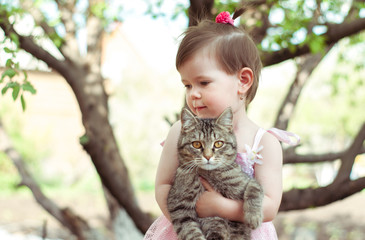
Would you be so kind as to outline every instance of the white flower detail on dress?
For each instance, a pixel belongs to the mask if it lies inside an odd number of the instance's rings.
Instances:
[[[264,163],[262,161],[263,158],[261,154],[258,153],[263,149],[263,148],[262,144],[256,151],[251,149],[251,147],[249,145],[245,144],[245,147],[248,160],[252,162],[252,164],[255,163],[260,164]]]
[[[256,163],[261,165],[263,163],[262,161],[263,157],[259,154],[258,154],[263,148],[263,146],[261,146],[255,151],[252,150],[250,146],[246,145],[245,144],[246,152],[242,153],[238,153],[237,156],[236,161],[240,166],[243,172],[244,172],[250,176],[250,177],[254,177],[254,164]]]

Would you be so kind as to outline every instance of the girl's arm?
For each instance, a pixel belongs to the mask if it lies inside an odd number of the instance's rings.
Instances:
[[[178,164],[177,153],[177,144],[178,138],[180,133],[181,125],[180,121],[176,122],[171,128],[167,137],[165,141],[160,160],[157,170],[155,184],[155,197],[158,204],[163,214],[170,220],[170,217],[167,208],[167,197],[173,181]]]
[[[263,202],[263,206],[264,222],[273,220],[277,213],[280,205],[282,194],[282,149],[278,140],[270,134],[265,134],[262,139],[260,145],[265,146],[261,153],[264,164],[255,166],[255,177],[263,187],[265,195]],[[238,221],[242,222],[244,218],[243,207],[243,201],[234,200],[225,198],[220,194],[214,191],[214,190],[204,179],[202,182],[207,191],[202,194],[196,205],[197,214],[201,217],[217,216],[234,221]]]
[[[282,148],[280,142],[271,133],[267,133],[262,137],[261,143],[264,147],[261,153],[263,157],[263,165],[255,165],[255,177],[262,186],[264,190],[265,195],[263,205],[264,221],[272,221],[276,216],[278,212],[280,206],[282,195],[282,169],[283,161]]]

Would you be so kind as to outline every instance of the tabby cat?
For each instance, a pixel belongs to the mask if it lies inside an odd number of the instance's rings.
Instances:
[[[178,154],[179,166],[177,170],[173,184],[169,192],[167,202],[168,208],[174,228],[180,240],[209,240],[218,239],[235,240],[242,239],[247,240],[251,238],[251,230],[257,228],[263,220],[262,208],[263,192],[261,185],[254,179],[250,178],[247,174],[243,173],[240,167],[236,162],[237,149],[235,135],[234,137],[232,122],[233,116],[232,111],[229,107],[216,119],[202,119],[196,118],[188,109],[183,109],[181,115],[181,131],[178,143]],[[205,190],[198,176],[205,178],[213,187],[217,191],[227,198],[233,199],[244,200],[243,211],[244,209],[244,223],[230,221],[226,219],[215,217],[199,218],[195,210],[196,202],[201,194]]]

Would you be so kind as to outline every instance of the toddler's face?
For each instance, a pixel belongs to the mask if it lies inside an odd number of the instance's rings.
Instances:
[[[242,107],[240,103],[238,90],[240,82],[237,74],[229,75],[220,66],[213,55],[206,50],[202,49],[196,53],[182,64],[178,70],[179,70],[181,76],[182,82],[186,88],[186,98],[187,104],[193,113],[202,118],[213,118],[217,117],[228,107],[232,107],[233,112]]]

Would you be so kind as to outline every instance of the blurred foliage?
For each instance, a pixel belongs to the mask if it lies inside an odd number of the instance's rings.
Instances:
[[[332,141],[332,145],[337,147],[342,145],[343,147],[347,145],[357,132],[365,118],[365,113],[362,109],[365,101],[365,85],[363,77],[365,74],[365,63],[362,56],[365,52],[365,46],[360,43],[355,44],[349,39],[343,39],[335,48],[317,69],[305,90],[298,106],[298,111],[300,111],[292,121],[296,126],[306,126],[307,130],[311,125],[316,128],[316,131],[324,137]],[[359,38],[365,41],[365,33],[355,36],[355,38]],[[334,142],[338,142],[340,144],[333,144]],[[314,143],[311,147],[316,147]],[[337,149],[329,149],[334,151]]]
[[[277,231],[278,229],[279,239],[317,239],[340,240],[344,239],[349,240],[362,240],[365,233],[363,226],[354,219],[351,218],[350,215],[339,215],[333,219],[329,219],[325,215],[324,219],[320,220],[316,217],[312,218],[307,216],[298,216],[294,218],[290,216],[286,218],[280,217],[276,219],[275,224]]]
[[[22,117],[11,102],[7,101],[6,96],[0,97],[2,103],[0,106],[0,118],[7,133],[11,139],[13,146],[19,153],[22,157],[27,169],[37,182],[40,183],[45,190],[49,190],[55,188],[60,188],[64,187],[66,189],[70,187],[67,183],[65,186],[65,176],[49,176],[49,174],[45,174],[45,170],[43,165],[45,160],[52,152],[52,143],[49,142],[47,135],[41,131],[36,135],[29,135],[33,133],[26,133],[24,130],[24,122]],[[23,188],[18,189],[18,185],[21,181],[20,176],[11,160],[7,157],[5,153],[0,152],[0,191],[9,193],[15,191],[23,191]],[[91,181],[90,177],[85,174],[84,177],[89,180],[80,179],[73,184],[82,189],[91,189],[91,187],[99,183],[95,173],[92,177],[95,181]],[[92,191],[96,191],[94,187]]]
[[[4,95],[1,100],[3,102],[0,106],[0,117],[6,131],[12,141],[13,147],[23,156],[25,156],[24,159],[30,167],[36,171],[40,171],[40,161],[42,157],[46,156],[47,152],[42,143],[41,136],[29,136],[24,133],[23,129],[24,123],[21,117],[11,103],[4,101]],[[34,137],[37,137],[37,141],[34,141]]]
[[[365,85],[363,77],[365,74],[365,70],[363,58],[365,51],[365,46],[361,42],[365,41],[365,34],[363,33],[350,38],[342,40],[337,45],[318,67],[305,88],[297,107],[297,111],[295,117],[291,120],[290,129],[301,136],[304,145],[298,149],[301,153],[322,154],[328,152],[339,152],[344,150],[351,142],[365,119],[365,112],[362,107],[365,102]],[[294,167],[289,165],[293,172],[285,183],[286,190],[296,187],[302,188],[318,186],[316,175],[324,168],[326,168],[325,164],[298,164]],[[339,166],[337,162],[330,163],[335,174]],[[327,171],[327,178],[330,179],[336,175],[329,176]]]
[[[19,42],[18,37],[14,34],[10,36],[12,43],[13,47],[4,47],[3,50],[6,54],[10,55],[6,62],[5,69],[2,74],[0,80],[0,87],[2,86],[1,94],[5,95],[10,88],[12,91],[12,97],[15,102],[20,96],[20,100],[23,111],[26,109],[25,92],[29,92],[35,95],[36,91],[32,84],[28,81],[28,77],[26,71],[21,69],[16,59],[16,54],[19,50]],[[4,46],[7,44],[7,40],[5,37],[0,43],[0,45]]]
[[[326,45],[326,38],[324,34],[327,32],[327,24],[343,22],[347,15],[351,2],[339,0],[333,1],[313,1],[298,0],[288,1],[267,1],[268,7],[255,7],[251,1],[245,1],[242,6],[242,1],[232,0],[219,1],[215,0],[212,11],[213,17],[220,12],[225,11],[232,13],[237,9],[244,6],[249,8],[253,6],[258,14],[262,14],[267,15],[270,25],[267,30],[266,36],[258,46],[261,51],[277,51],[283,49],[288,49],[293,52],[298,48],[304,45],[308,45],[312,53],[322,52]],[[148,6],[146,13],[154,18],[163,17],[167,15],[163,8],[167,1],[161,0],[155,1],[145,1]],[[188,18],[188,7],[185,2],[177,1],[174,13],[170,15],[172,20],[176,19],[180,15],[184,15]],[[251,18],[248,19],[240,18],[240,24],[246,28],[261,27],[263,24],[262,20]],[[360,1],[353,4],[359,13],[365,9],[365,3]]]
[[[0,195],[7,195],[12,192],[15,191],[20,181],[20,176],[17,171],[15,167],[11,161],[7,156],[6,154],[0,151],[0,190],[1,194]]]

